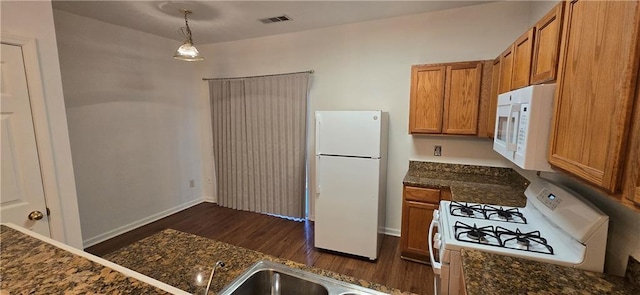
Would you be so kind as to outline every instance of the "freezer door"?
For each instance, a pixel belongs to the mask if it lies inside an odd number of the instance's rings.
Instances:
[[[315,247],[376,259],[378,247],[378,210],[380,159],[317,156],[316,171],[318,185],[315,203]]]
[[[380,158],[381,138],[381,125],[383,120],[381,111],[316,111],[316,155],[339,155],[363,157]]]

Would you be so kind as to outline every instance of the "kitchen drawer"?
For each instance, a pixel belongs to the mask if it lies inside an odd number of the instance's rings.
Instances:
[[[441,191],[436,189],[422,188],[416,187],[412,187],[406,186],[404,192],[404,196],[405,200],[435,204],[439,204],[440,200],[440,195]]]

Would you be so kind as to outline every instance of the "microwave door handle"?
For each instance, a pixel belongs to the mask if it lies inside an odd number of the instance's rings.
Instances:
[[[517,111],[518,117],[513,116],[515,107],[520,108],[520,104],[512,104],[510,105],[509,114],[509,118],[507,124],[507,134],[506,147],[508,151],[516,151],[516,149],[517,145],[515,140],[514,139],[514,131],[517,135],[518,124],[519,118],[519,110],[518,113]],[[512,119],[516,119],[513,122],[515,122],[512,124]],[[511,126],[515,124],[515,127]]]
[[[513,104],[509,104],[509,109],[507,117],[506,135],[505,142],[505,146],[509,151],[509,147],[511,143],[511,137],[512,139],[511,132],[511,117],[513,108]]]

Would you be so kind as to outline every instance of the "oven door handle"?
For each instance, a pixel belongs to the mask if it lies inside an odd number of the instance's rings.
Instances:
[[[433,231],[434,227],[439,227],[439,225],[438,221],[434,219],[433,221],[432,219],[429,229],[428,236],[429,250],[429,254],[431,265],[433,269],[434,274],[440,275],[441,271],[441,267],[443,265],[439,262],[435,261],[433,252],[434,253],[433,249],[434,245],[433,240]]]

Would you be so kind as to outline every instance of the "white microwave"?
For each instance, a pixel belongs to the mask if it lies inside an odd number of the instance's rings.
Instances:
[[[497,107],[493,149],[500,154],[524,170],[546,171],[552,171],[547,159],[547,154],[549,143],[549,134],[553,110],[553,102],[556,85],[551,83],[544,85],[534,85],[504,93],[499,95]]]

